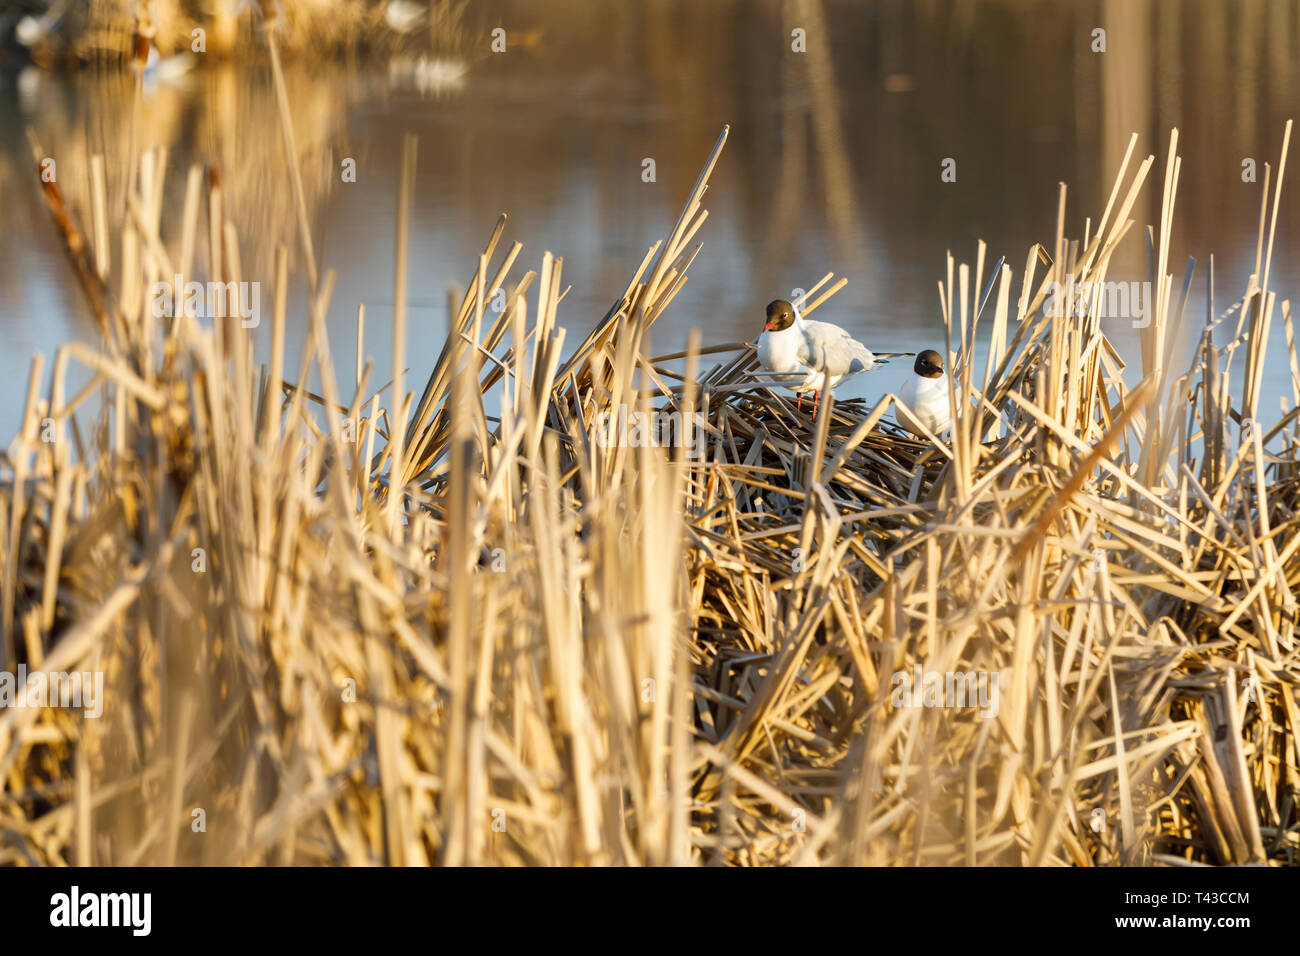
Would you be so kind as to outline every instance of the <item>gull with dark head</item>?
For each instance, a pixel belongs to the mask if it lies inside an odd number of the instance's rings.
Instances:
[[[925,350],[917,354],[912,374],[899,393],[899,398],[910,412],[898,407],[896,415],[898,423],[908,430],[921,437],[926,436],[921,426],[937,437],[952,427],[949,403],[949,382],[944,370],[942,356],[935,350]]]
[[[830,372],[829,386],[833,388],[846,378],[871,369],[883,361],[843,329],[831,323],[806,320],[792,303],[778,298],[767,305],[764,330],[757,343],[757,356],[764,369],[780,374],[802,374],[804,379],[787,385],[799,395],[799,408],[803,393],[811,392],[814,396],[814,418],[825,373]]]

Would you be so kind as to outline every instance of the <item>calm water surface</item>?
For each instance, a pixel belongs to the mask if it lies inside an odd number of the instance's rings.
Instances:
[[[432,78],[404,64],[290,65],[290,85],[317,256],[339,275],[329,320],[337,363],[352,368],[357,306],[368,309],[366,352],[376,357],[376,384],[387,379],[397,179],[403,134],[419,135],[418,181],[410,231],[410,383],[422,384],[447,333],[446,289],[466,284],[499,213],[510,214],[504,240],[524,243],[515,278],[550,251],[560,256],[570,293],[560,311],[571,342],[581,338],[625,287],[649,244],[665,235],[724,123],[733,130],[705,201],[710,213],[689,281],[653,334],[657,351],[677,350],[693,326],[711,343],[752,338],[761,330],[763,305],[832,271],[850,282],[817,316],[844,325],[879,352],[943,346],[937,288],[948,251],[974,265],[977,239],[989,243],[988,266],[1005,254],[1018,282],[1031,243],[1052,244],[1060,182],[1067,182],[1067,235],[1082,237],[1085,216],[1100,217],[1130,133],[1139,132],[1138,160],[1154,152],[1156,164],[1110,278],[1146,278],[1145,224],[1157,223],[1170,126],[1179,127],[1182,164],[1169,269],[1181,280],[1189,255],[1198,262],[1187,319],[1194,334],[1205,313],[1205,267],[1215,255],[1217,311],[1240,296],[1253,269],[1264,163],[1276,163],[1286,119],[1297,115],[1297,2],[995,2],[549,2],[475,3],[467,16],[463,73]],[[15,431],[33,351],[48,356],[67,337],[96,338],[34,183],[24,129],[35,132],[84,222],[87,157],[107,155],[110,193],[121,199],[131,123],[129,87],[122,78],[91,71],[68,77],[31,70],[0,73],[0,377],[0,436]],[[247,278],[269,281],[275,245],[295,243],[291,194],[265,68],[206,67],[149,91],[140,119],[140,142],[169,147],[168,201],[177,219],[188,164],[220,163]],[[1284,190],[1270,284],[1283,298],[1295,294],[1299,189]],[[1272,411],[1289,392],[1283,325],[1275,312],[1265,399]],[[907,361],[846,383],[840,394],[874,396],[900,385]],[[1136,332],[1118,317],[1106,329],[1140,377]],[[290,368],[307,328],[302,308],[291,311]],[[508,53],[488,53],[489,32],[507,28]],[[1243,159],[1256,160],[1260,183],[1242,183]],[[343,159],[356,159],[357,183],[339,181]],[[807,54],[789,50],[794,28],[807,31]],[[1107,52],[1091,52],[1093,28],[1107,30]],[[945,158],[956,160],[957,182],[940,181]],[[655,182],[642,181],[645,159],[655,160]]]

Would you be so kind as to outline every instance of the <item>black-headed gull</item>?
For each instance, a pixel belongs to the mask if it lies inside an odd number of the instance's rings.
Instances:
[[[804,319],[797,308],[785,299],[776,299],[767,306],[764,330],[757,343],[757,357],[766,370],[782,374],[801,373],[806,377],[800,382],[793,382],[787,386],[798,394],[800,408],[803,393],[814,393],[814,418],[825,373],[829,371],[832,388],[849,376],[869,370],[882,362],[879,358],[863,345],[852,338],[847,331],[834,324]]]
[[[910,410],[910,414],[901,407],[897,408],[896,417],[899,424],[916,435],[924,437],[921,426],[937,437],[951,427],[948,389],[949,385],[940,354],[933,350],[925,350],[917,354],[913,369],[914,373],[899,392],[899,398]]]

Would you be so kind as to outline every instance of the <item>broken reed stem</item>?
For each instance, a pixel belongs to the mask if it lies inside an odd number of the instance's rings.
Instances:
[[[280,59],[275,30],[278,16],[274,9],[274,0],[262,0],[263,30],[269,55],[285,153],[285,157],[293,189],[298,221],[300,238],[311,294],[316,295],[318,278],[305,192],[299,167],[300,157],[296,143],[288,94]]]

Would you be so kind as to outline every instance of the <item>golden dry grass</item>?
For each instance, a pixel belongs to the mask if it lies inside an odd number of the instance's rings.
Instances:
[[[259,367],[240,323],[153,316],[146,290],[178,273],[239,281],[239,243],[218,184],[192,171],[176,240],[163,241],[163,155],[142,151],[112,283],[94,268],[103,196],[83,229],[56,191],[46,197],[104,331],[103,348],[63,347],[47,394],[37,360],[0,495],[0,670],[103,671],[108,691],[102,719],[65,709],[0,708],[0,861],[17,863],[658,864],[916,864],[1295,863],[1300,850],[1296,606],[1296,413],[1254,428],[1271,322],[1292,323],[1268,281],[1279,182],[1265,182],[1257,274],[1235,307],[1206,323],[1190,369],[1176,369],[1172,344],[1189,313],[1166,266],[1180,162],[1175,132],[1166,158],[1161,222],[1148,233],[1159,293],[1134,375],[1101,331],[1099,297],[1061,317],[1043,311],[1049,284],[1102,280],[1155,160],[1132,164],[1133,139],[1104,214],[1068,241],[1063,190],[1053,249],[1031,248],[1024,272],[951,262],[940,290],[955,377],[953,435],[919,442],[888,424],[891,401],[826,403],[815,423],[757,377],[752,346],[689,341],[684,352],[656,357],[648,340],[700,250],[704,190],[727,140],[724,130],[668,237],[652,246],[621,298],[576,346],[562,321],[562,259],[515,277],[520,245],[502,250],[497,223],[423,390],[406,390],[405,242],[417,147],[407,143],[399,204],[394,348],[385,385],[368,362],[342,374],[325,332],[334,274],[316,272],[307,229],[298,221],[312,286],[308,341],[299,368],[284,368],[288,255],[277,258],[269,362]],[[597,441],[599,417],[619,408],[700,413],[707,453]],[[894,675],[923,671],[998,674],[996,709],[897,706]],[[71,362],[91,369],[91,385],[67,395]],[[809,296],[812,312],[840,287],[825,277]],[[1229,360],[1245,355],[1246,381],[1230,382]],[[1291,350],[1292,404],[1300,407],[1300,373]],[[723,363],[702,371],[701,356],[727,351]],[[199,229],[215,236],[196,263]]]

